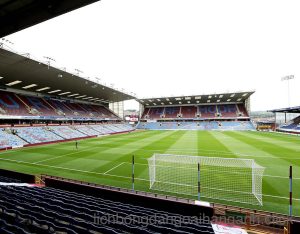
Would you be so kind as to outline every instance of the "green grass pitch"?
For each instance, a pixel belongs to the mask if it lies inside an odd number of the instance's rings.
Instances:
[[[293,165],[293,194],[294,198],[293,215],[300,216],[300,137],[274,133],[223,131],[140,131],[131,133],[83,140],[79,142],[79,147],[76,151],[74,142],[69,142],[32,147],[0,152],[0,168],[33,174],[46,174],[120,187],[131,188],[131,157],[135,154],[135,174],[136,180],[135,189],[149,191],[149,181],[147,158],[156,153],[164,153],[224,157],[247,158],[254,159],[257,163],[266,168],[263,181],[263,206],[258,207],[235,203],[229,204],[283,213],[288,213],[289,180],[288,182],[289,165]],[[219,200],[214,201],[220,203],[227,203]],[[203,198],[208,201],[212,200]]]

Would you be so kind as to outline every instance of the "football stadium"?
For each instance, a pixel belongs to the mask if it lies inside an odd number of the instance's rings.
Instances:
[[[300,106],[269,110],[275,117],[275,121],[255,123],[251,117],[251,98],[256,92],[252,90],[208,94],[139,98],[135,95],[84,77],[51,65],[50,61],[41,61],[11,49],[3,38],[0,42],[0,233],[299,233],[300,221],[300,181],[299,160]],[[69,1],[7,1],[0,2],[0,33],[2,37],[95,2],[91,0]],[[124,119],[124,102],[128,100],[135,100],[140,105],[137,124],[130,123]],[[285,118],[283,124],[276,124],[279,115]],[[293,118],[287,119],[287,114],[293,114]]]

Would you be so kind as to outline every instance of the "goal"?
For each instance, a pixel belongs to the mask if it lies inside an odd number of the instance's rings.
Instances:
[[[265,167],[258,165],[253,159],[227,158],[183,155],[161,154],[155,154],[148,159],[150,185],[150,189],[164,192],[190,196],[194,197],[198,195],[198,181],[200,181],[200,185],[201,197],[210,198],[214,200],[222,200],[257,205],[263,205],[262,196],[262,180]],[[198,163],[201,166],[198,174]]]

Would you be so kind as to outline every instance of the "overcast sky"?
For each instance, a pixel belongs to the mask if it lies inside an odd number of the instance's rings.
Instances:
[[[46,55],[55,59],[58,65],[74,72],[74,67],[84,71],[84,76],[99,77],[105,82],[136,93],[138,97],[203,94],[255,90],[251,104],[252,110],[264,110],[288,106],[287,82],[281,82],[281,77],[292,74],[296,77],[290,82],[291,106],[300,104],[300,0],[282,0],[168,0],[102,0],[102,1],[53,19],[6,37],[14,43],[11,47],[21,52],[28,52],[41,59]],[[125,108],[136,107],[132,104],[127,104]]]

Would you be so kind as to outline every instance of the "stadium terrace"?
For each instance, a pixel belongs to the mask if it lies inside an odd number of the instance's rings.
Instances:
[[[249,114],[250,108],[250,96],[255,92],[241,92],[237,93],[229,93],[191,96],[171,97],[144,99],[139,100],[143,113],[141,116],[141,120],[137,128],[144,129],[151,129],[198,130],[235,130],[249,130],[254,129],[254,127],[250,120]]]
[[[277,131],[285,133],[298,134],[300,133],[300,115],[299,117],[300,111],[300,107],[298,106],[294,107],[283,108],[271,110],[268,111],[271,112],[275,114],[275,123],[277,115],[284,115],[284,123],[279,126],[278,125]],[[288,120],[287,117],[288,114],[292,114],[293,117]]]

